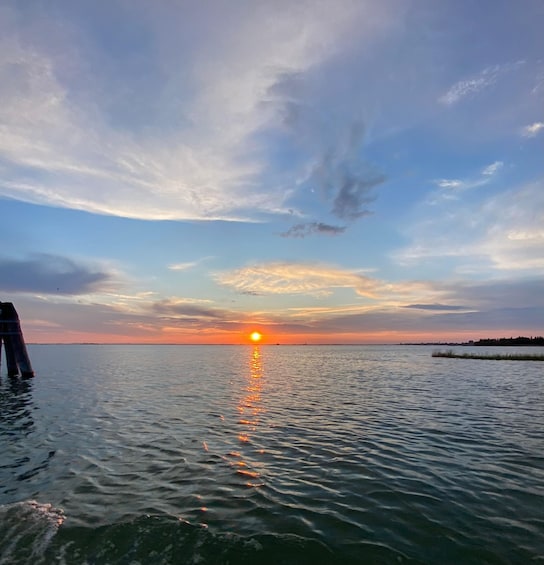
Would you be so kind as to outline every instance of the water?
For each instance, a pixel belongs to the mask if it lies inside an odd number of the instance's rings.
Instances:
[[[469,564],[544,563],[544,362],[462,360],[431,357],[432,347],[388,346],[33,346],[28,349],[37,377],[32,380],[2,378],[0,385],[0,565],[45,564],[135,565],[178,564]]]

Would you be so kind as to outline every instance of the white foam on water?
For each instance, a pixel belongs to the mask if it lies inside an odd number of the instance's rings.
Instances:
[[[0,505],[0,565],[20,565],[28,563],[34,565],[42,560],[45,549],[65,519],[63,511],[48,503],[40,503],[34,500],[20,502],[6,505]]]

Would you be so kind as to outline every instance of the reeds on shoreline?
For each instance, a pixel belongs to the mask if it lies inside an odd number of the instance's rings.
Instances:
[[[499,354],[491,353],[487,354],[465,353],[457,353],[450,349],[445,351],[435,351],[432,353],[432,357],[454,358],[469,359],[498,360],[529,361],[544,361],[544,354]]]

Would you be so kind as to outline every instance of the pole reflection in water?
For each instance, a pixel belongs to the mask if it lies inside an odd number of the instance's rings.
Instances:
[[[34,422],[32,414],[33,407],[32,394],[32,383],[28,380],[24,380],[14,377],[9,377],[6,383],[0,376],[0,437],[4,435],[19,439],[25,437],[33,431],[34,426]]]
[[[33,416],[32,381],[9,376],[7,382],[0,378],[0,450],[2,461],[0,468],[0,495],[13,495],[14,491],[13,486],[13,481],[23,481],[29,479],[48,463],[49,457],[43,455],[43,450],[37,448],[31,438],[35,430],[35,424]]]
[[[260,422],[260,417],[264,410],[262,403],[262,385],[263,373],[262,356],[259,346],[255,346],[252,351],[249,363],[249,374],[247,378],[247,383],[244,389],[245,394],[241,399],[237,407],[240,417],[238,421],[240,428],[238,439],[242,446],[249,447],[252,442],[252,438],[257,430]],[[247,486],[254,487],[263,485],[259,480],[260,474],[256,468],[260,465],[256,461],[251,464],[248,457],[242,457],[242,453],[236,452],[238,459],[235,464],[237,467],[237,473],[244,476],[248,479]],[[262,453],[263,449],[256,449],[255,452]],[[244,449],[244,453],[250,450]]]

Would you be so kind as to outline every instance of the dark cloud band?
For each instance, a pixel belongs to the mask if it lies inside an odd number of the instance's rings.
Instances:
[[[34,292],[48,294],[77,295],[99,290],[103,285],[111,280],[111,274],[78,263],[65,257],[47,254],[36,254],[26,259],[0,258],[0,291],[5,292]]]

